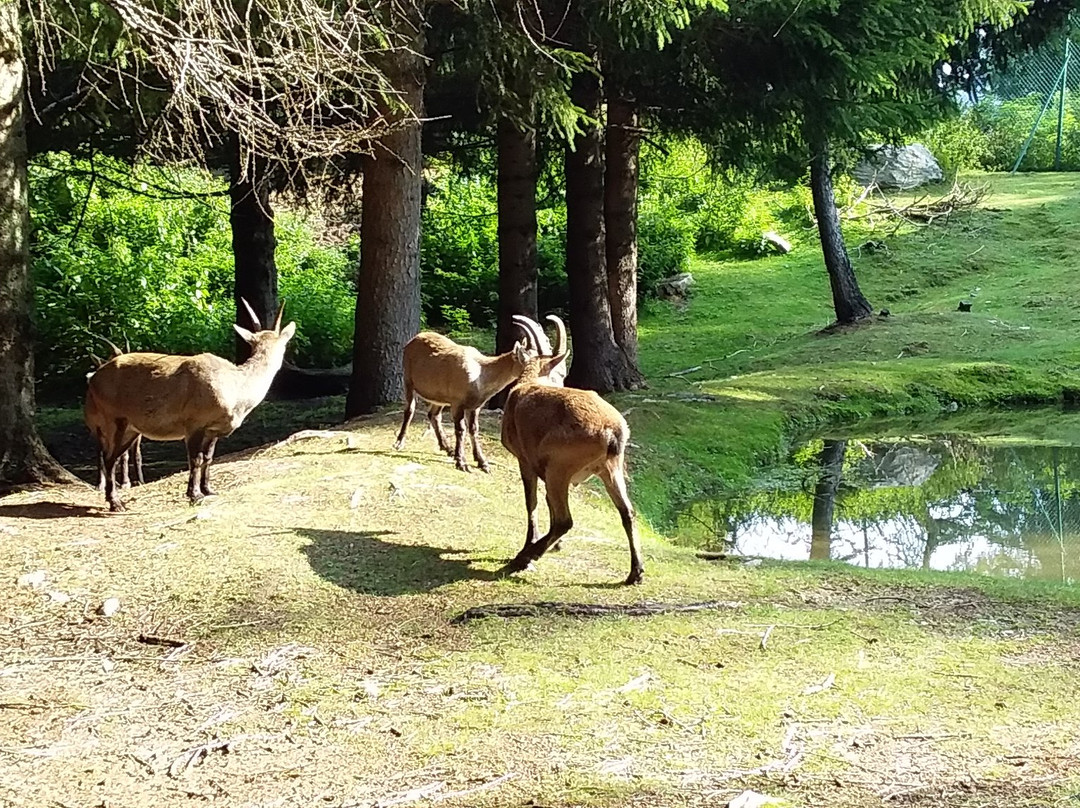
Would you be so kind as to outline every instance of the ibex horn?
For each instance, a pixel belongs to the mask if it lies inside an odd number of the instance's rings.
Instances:
[[[274,330],[276,333],[280,333],[281,325],[282,318],[285,305],[285,301],[282,301],[277,314],[274,326]]]
[[[568,344],[566,328],[561,318],[553,314],[548,314],[545,319],[553,323],[557,331],[557,346],[554,352],[557,355],[561,355],[567,352],[568,348]]]
[[[239,297],[240,301],[248,313],[255,326],[256,330],[261,330],[262,328],[261,322],[253,309],[244,297]]]
[[[551,348],[550,343],[540,324],[525,315],[513,315],[512,319],[527,329],[534,342],[534,348],[540,355],[551,355]]]

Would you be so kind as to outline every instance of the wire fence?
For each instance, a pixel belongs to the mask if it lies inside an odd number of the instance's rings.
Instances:
[[[1014,60],[1008,69],[994,73],[969,112],[984,131],[990,132],[990,147],[998,154],[1006,158],[1012,171],[1080,170],[1080,49],[1067,37]]]

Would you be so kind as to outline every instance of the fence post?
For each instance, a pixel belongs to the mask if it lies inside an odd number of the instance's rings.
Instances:
[[[1053,100],[1053,91],[1047,97],[1032,128],[1010,173],[1016,173],[1023,159],[1026,154],[1035,135],[1036,131],[1050,104]],[[1066,62],[1055,81],[1055,86],[1065,78],[1067,63]]]
[[[1060,170],[1063,133],[1063,124],[1069,60],[1070,56],[1070,40],[1066,39],[1065,46],[1064,64],[1062,70],[1058,113],[1057,132],[1055,152],[1054,167],[1055,171]]]

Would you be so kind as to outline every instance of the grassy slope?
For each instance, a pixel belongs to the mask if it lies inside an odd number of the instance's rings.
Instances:
[[[382,798],[434,783],[464,792],[504,774],[515,775],[493,788],[450,797],[446,805],[720,805],[745,787],[785,796],[795,805],[1058,805],[1079,788],[1080,593],[1074,589],[964,576],[855,570],[838,565],[766,564],[755,567],[703,561],[646,530],[647,583],[632,591],[612,585],[624,576],[628,558],[614,510],[586,487],[575,498],[576,525],[564,549],[513,580],[492,575],[523,539],[520,484],[491,432],[494,474],[463,476],[416,431],[406,452],[391,452],[396,414],[352,424],[354,448],[335,438],[316,439],[222,460],[215,480],[221,495],[195,512],[182,501],[183,477],[170,476],[133,493],[131,513],[102,515],[97,492],[72,489],[15,494],[0,506],[0,685],[0,798],[16,805],[169,803],[374,805]],[[816,255],[698,269],[700,288],[686,316],[660,310],[643,319],[643,357],[654,384],[646,398],[626,399],[636,436],[634,496],[661,504],[659,478],[701,486],[692,466],[733,479],[748,475],[755,459],[778,450],[790,428],[832,415],[912,409],[938,401],[1056,395],[1068,378],[1071,279],[1063,256],[1032,259],[1047,224],[1030,228],[1033,244],[1021,256],[993,219],[948,243],[932,232],[890,239],[891,255],[858,262],[867,292],[879,306],[901,278],[920,291],[890,305],[894,317],[871,328],[826,338],[811,333],[828,322],[826,289]],[[551,616],[450,623],[466,607],[499,602],[686,602],[718,598],[734,603],[711,612],[583,620]],[[974,267],[938,286],[926,286],[984,243],[979,256],[1012,261],[1004,278]],[[213,738],[238,739],[233,755],[215,752],[186,772],[168,769],[181,753]],[[664,397],[698,388],[724,399],[706,409]],[[1007,181],[1018,189],[1043,183],[1072,200],[1078,185],[1050,178]],[[1023,201],[1000,191],[992,202],[1020,224]],[[187,651],[138,642],[142,633],[194,642]],[[40,591],[15,584],[17,575],[41,568],[49,577]],[[708,371],[681,382],[663,375],[714,358]],[[94,614],[107,596],[119,596],[123,608],[111,621]],[[982,286],[971,316],[950,311],[975,286]],[[252,664],[291,642],[298,659]],[[896,360],[901,347],[926,342],[919,357]],[[1044,295],[1057,305],[1024,307]],[[1011,286],[1021,270],[1029,285]]]
[[[783,438],[797,430],[869,416],[935,411],[955,400],[961,407],[1057,401],[1080,386],[1080,345],[1076,338],[1080,312],[1072,307],[1080,292],[1072,245],[1080,235],[1080,177],[1069,175],[989,176],[993,193],[980,212],[955,218],[947,227],[911,228],[890,236],[891,226],[871,233],[863,220],[847,224],[849,243],[856,245],[869,238],[885,242],[888,251],[853,251],[856,270],[869,301],[892,314],[865,327],[827,335],[819,333],[832,317],[828,284],[818,252],[807,248],[791,255],[750,262],[699,263],[694,269],[698,289],[684,310],[657,303],[641,318],[642,361],[652,387],[646,398],[625,397],[636,442],[644,447],[635,486],[643,508],[658,518],[668,515],[669,501],[694,494],[706,479],[721,484],[745,482],[757,463],[783,449]],[[669,395],[719,396],[722,407],[670,402]],[[668,374],[699,365],[702,370],[673,379]],[[970,314],[956,311],[960,299],[974,302]]]

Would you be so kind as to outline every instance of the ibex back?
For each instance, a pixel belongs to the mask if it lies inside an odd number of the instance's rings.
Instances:
[[[185,440],[189,467],[187,494],[193,503],[212,493],[208,471],[218,439],[231,434],[263,399],[283,361],[286,344],[296,331],[294,322],[281,329],[282,305],[273,329],[251,332],[235,324],[236,331],[251,347],[251,357],[240,366],[210,353],[183,356],[154,353],[126,353],[107,361],[90,379],[85,411],[86,424],[98,440],[106,473],[105,492],[111,511],[125,510],[116,492],[116,462],[140,435],[155,440]],[[257,328],[262,326],[247,303],[243,301]]]

